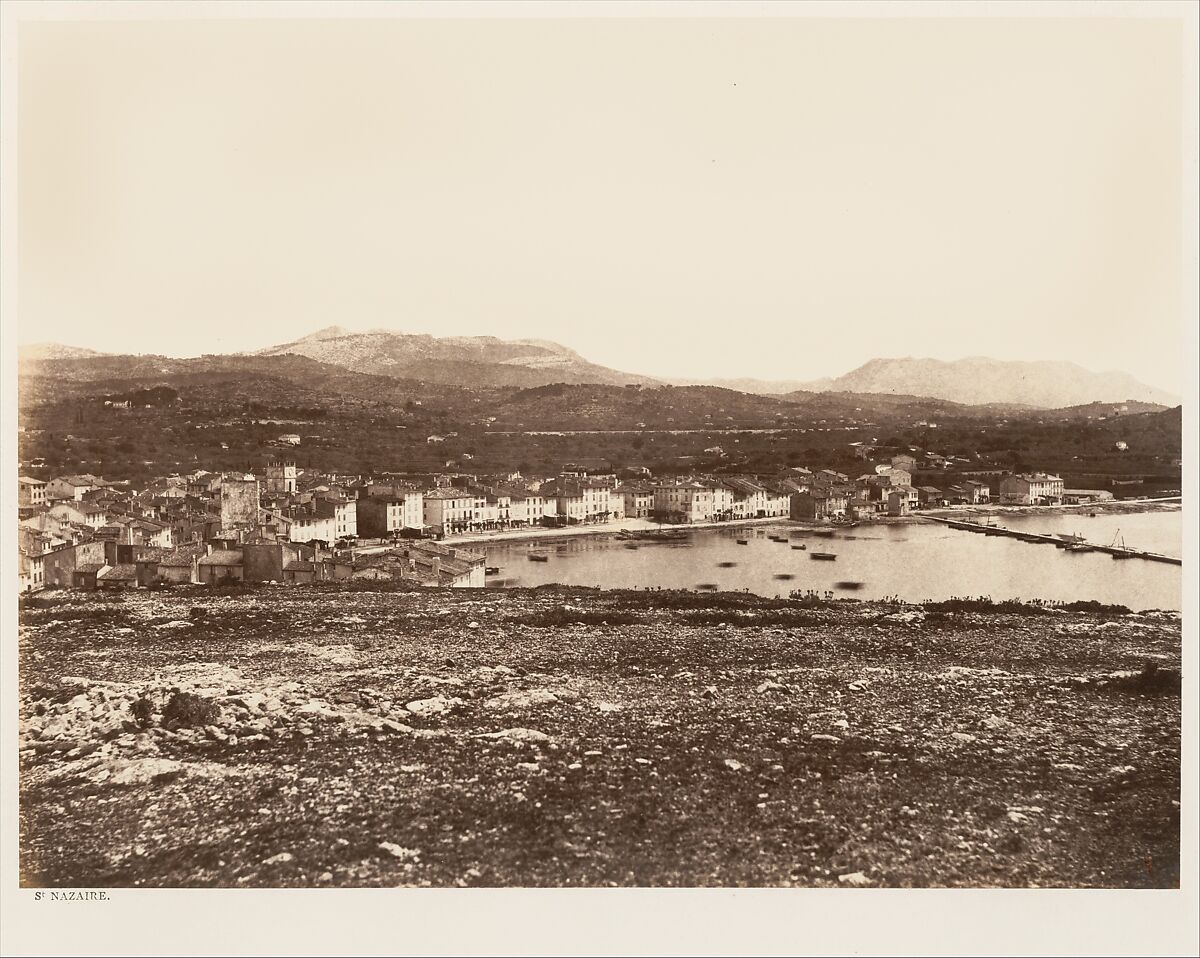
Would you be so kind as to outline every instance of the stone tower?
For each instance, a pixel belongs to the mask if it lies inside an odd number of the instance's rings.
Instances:
[[[294,494],[297,490],[297,469],[294,461],[270,460],[266,466],[266,472],[265,491],[269,494]]]
[[[226,477],[222,480],[220,496],[222,530],[253,530],[258,526],[259,508],[259,485],[257,480],[252,477],[246,478],[234,478]]]

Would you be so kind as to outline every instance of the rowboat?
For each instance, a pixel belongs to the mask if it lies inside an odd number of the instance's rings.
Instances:
[[[534,553],[530,553],[528,556],[529,561],[540,562],[548,562],[549,558],[548,556]]]
[[[837,557],[836,554],[823,552],[814,552],[809,554],[813,560],[835,561]]]
[[[797,545],[792,545],[792,550],[798,550],[803,551],[807,549],[807,546],[804,544]]]
[[[736,542],[740,545],[748,545],[748,540],[746,539],[737,539]]]

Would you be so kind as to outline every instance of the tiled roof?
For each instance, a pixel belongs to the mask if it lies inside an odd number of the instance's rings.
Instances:
[[[244,559],[240,551],[232,550],[214,550],[212,553],[203,557],[199,561],[200,566],[201,565],[241,566]]]
[[[125,581],[136,580],[137,574],[136,566],[133,564],[126,564],[122,563],[113,566],[97,575],[99,580],[110,581]]]

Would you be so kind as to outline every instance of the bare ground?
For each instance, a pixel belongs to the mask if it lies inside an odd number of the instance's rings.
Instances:
[[[248,591],[190,587],[117,599],[61,594],[24,603],[21,636],[21,864],[26,886],[996,886],[1177,887],[1179,878],[1180,628],[1177,616],[927,608],[846,602],[817,607],[750,596],[547,589],[400,592],[272,587]]]

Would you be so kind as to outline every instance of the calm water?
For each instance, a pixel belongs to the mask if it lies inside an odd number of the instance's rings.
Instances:
[[[680,544],[640,544],[636,551],[607,535],[583,536],[557,541],[518,542],[488,546],[487,563],[502,570],[488,582],[529,587],[553,582],[609,588],[693,588],[712,583],[725,590],[747,590],[767,596],[784,596],[796,588],[868,599],[895,595],[910,601],[984,595],[994,598],[1091,599],[1138,608],[1181,608],[1182,567],[1136,559],[1116,562],[1104,553],[1071,554],[1051,546],[958,531],[929,523],[863,525],[837,533],[832,538],[816,537],[789,523],[733,529],[696,529]],[[1089,516],[1085,513],[997,517],[997,524],[1030,532],[1077,533],[1094,542],[1108,546],[1119,532],[1126,545],[1179,557],[1182,549],[1181,511]],[[833,552],[838,558],[831,562],[811,560],[811,551]],[[550,556],[546,563],[529,561],[529,552]],[[848,581],[862,582],[861,589],[849,590],[837,584]],[[770,540],[770,534],[789,535],[787,544]],[[806,544],[806,552],[792,549],[791,545]]]

